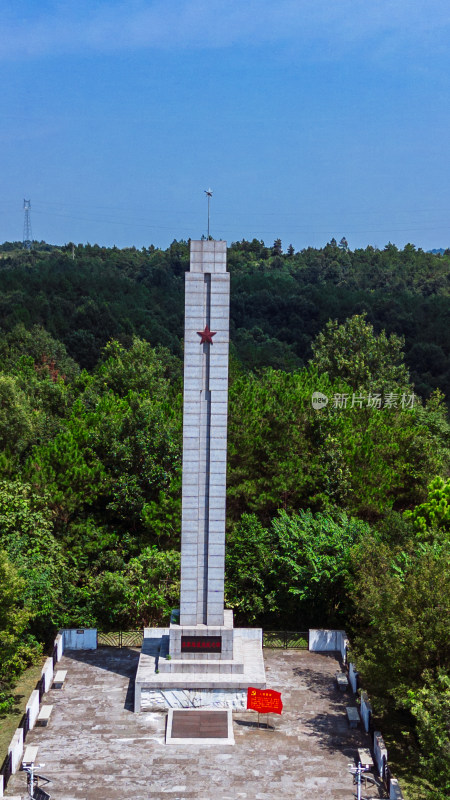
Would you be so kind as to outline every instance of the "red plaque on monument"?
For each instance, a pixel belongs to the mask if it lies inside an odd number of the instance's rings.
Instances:
[[[221,636],[181,636],[181,652],[184,653],[190,652],[199,653],[221,653]]]
[[[258,711],[260,713],[274,713],[281,714],[283,706],[281,699],[281,693],[274,690],[268,689],[260,690],[249,686],[247,694],[247,709]]]

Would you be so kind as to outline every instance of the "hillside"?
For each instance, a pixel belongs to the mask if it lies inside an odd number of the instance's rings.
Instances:
[[[309,248],[295,254],[291,248],[283,255],[279,240],[270,248],[255,240],[233,243],[229,249],[229,268],[232,277],[231,330],[233,353],[247,370],[268,366],[291,370],[306,364],[311,356],[311,342],[330,318],[343,322],[350,315],[364,312],[377,333],[383,329],[404,337],[405,360],[418,393],[425,397],[438,387],[450,398],[450,255],[428,254],[409,245],[400,251],[391,243],[381,251],[371,247],[350,252],[345,243],[331,243],[321,250]],[[28,330],[34,324],[42,325],[54,338],[64,343],[70,356],[84,367],[93,368],[106,341],[114,337],[127,346],[134,334],[181,357],[183,329],[183,275],[188,266],[188,243],[180,241],[163,251],[150,247],[141,251],[77,245],[72,259],[72,246],[62,250],[9,251],[7,242],[0,262],[1,330],[6,333],[22,322]]]

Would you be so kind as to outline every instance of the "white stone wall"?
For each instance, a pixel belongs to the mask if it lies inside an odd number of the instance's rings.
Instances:
[[[88,650],[92,649],[93,650],[97,649],[97,629],[90,629],[86,628],[84,629],[65,629],[63,632],[63,650],[72,649]]]
[[[369,733],[370,720],[372,713],[372,707],[369,701],[367,693],[363,691],[361,694],[361,698],[360,712],[364,727],[365,731]]]
[[[34,728],[39,711],[40,702],[39,699],[39,690],[33,690],[28,701],[26,706],[26,710],[29,711],[29,727],[30,729]]]
[[[349,644],[349,642],[345,631],[339,631],[340,636],[337,641],[338,647],[340,651],[343,664],[347,664],[347,651]]]
[[[24,748],[23,739],[23,728],[17,728],[8,748],[8,754],[11,754],[12,758],[12,773],[16,773],[21,764],[22,757]]]
[[[384,741],[380,732],[374,732],[374,753],[375,761],[377,768],[379,776],[382,777],[383,771],[383,756],[387,762],[388,756],[386,747]]]
[[[348,676],[351,687],[353,692],[356,693],[357,691],[358,685],[357,683],[358,673],[354,664],[350,662],[349,667]]]
[[[49,690],[52,682],[54,672],[53,665],[53,659],[49,656],[45,661],[43,667],[41,671],[41,677],[44,677],[44,690],[46,694]]]
[[[403,800],[403,795],[397,779],[391,777],[390,786],[390,791],[389,800]]]
[[[62,632],[59,632],[56,637],[54,641],[54,645],[56,648],[57,652],[56,657],[58,663],[61,659],[64,651],[64,638]]]

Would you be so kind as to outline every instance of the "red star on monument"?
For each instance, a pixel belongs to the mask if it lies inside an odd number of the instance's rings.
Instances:
[[[200,344],[206,343],[213,344],[212,340],[212,336],[216,335],[216,332],[211,332],[208,325],[206,325],[204,330],[202,331],[197,331],[197,333],[201,338]]]

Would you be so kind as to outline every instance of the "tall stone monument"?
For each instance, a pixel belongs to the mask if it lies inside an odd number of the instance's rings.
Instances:
[[[228,405],[229,277],[226,269],[226,242],[204,240],[190,242],[190,272],[186,274],[185,307],[185,350],[184,373],[181,578],[180,621],[172,623],[169,628],[146,629],[135,684],[135,711],[171,708],[208,707],[237,709],[245,707],[247,686],[265,688],[265,674],[262,653],[262,631],[258,629],[234,629],[232,611],[224,610],[227,417]]]
[[[180,622],[181,626],[204,625],[224,626],[224,570],[225,546],[226,466],[228,392],[229,304],[229,274],[226,270],[226,241],[191,241],[190,260],[190,272],[186,274],[185,305],[183,440],[181,581]]]

